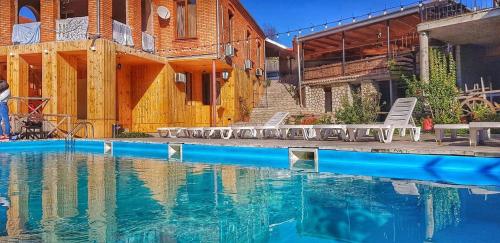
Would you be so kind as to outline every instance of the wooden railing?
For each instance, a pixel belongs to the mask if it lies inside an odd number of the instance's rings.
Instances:
[[[447,0],[445,1],[435,1],[425,4],[421,10],[421,18],[423,22],[432,21],[458,16],[469,13],[479,11],[496,8],[500,7],[500,0]]]
[[[379,73],[386,72],[388,71],[388,61],[386,56],[381,56],[369,58],[348,62],[346,62],[344,68],[342,63],[329,64],[317,67],[310,68],[306,68],[304,72],[304,79],[309,80],[325,78],[330,78],[344,76],[359,75],[363,75]]]

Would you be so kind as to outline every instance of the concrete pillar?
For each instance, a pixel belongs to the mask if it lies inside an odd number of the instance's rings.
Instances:
[[[455,48],[456,69],[457,80],[457,84],[459,88],[462,88],[463,84],[462,75],[462,69],[461,50],[461,45],[456,45]]]
[[[420,77],[421,81],[425,82],[429,82],[430,71],[429,62],[429,37],[428,32],[422,32],[419,34],[420,44]]]

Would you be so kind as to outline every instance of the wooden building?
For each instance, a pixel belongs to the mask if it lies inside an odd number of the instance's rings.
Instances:
[[[250,107],[263,91],[264,45],[264,33],[238,0],[1,0],[0,5],[0,78],[9,81],[13,96],[24,97],[45,97],[51,99],[43,110],[44,114],[61,114],[70,115],[73,126],[80,121],[87,121],[95,125],[95,137],[111,137],[112,124],[120,123],[127,129],[138,132],[155,132],[158,127],[171,126],[204,126],[227,125],[240,120],[242,107]],[[24,112],[14,105],[11,107],[12,113]],[[31,20],[24,15],[26,11],[31,12]]]
[[[419,38],[416,26],[421,22],[419,6],[415,6],[381,13],[376,16],[371,14],[362,19],[353,19],[339,23],[334,27],[298,38],[297,42],[300,53],[302,97],[303,101],[307,108],[317,113],[334,112],[341,106],[343,97],[349,97],[355,91],[363,93],[376,92],[381,93],[382,110],[388,110],[395,99],[404,94],[400,89],[400,72],[395,72],[396,70],[414,73],[418,72],[417,67]]]

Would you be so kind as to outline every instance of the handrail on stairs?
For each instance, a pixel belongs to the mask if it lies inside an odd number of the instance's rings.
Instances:
[[[84,137],[82,138],[89,138],[89,127],[92,135],[91,138],[94,138],[94,124],[86,120],[78,120],[75,127],[68,133],[68,137],[71,139],[73,139],[77,133],[79,133],[83,128],[84,130]]]

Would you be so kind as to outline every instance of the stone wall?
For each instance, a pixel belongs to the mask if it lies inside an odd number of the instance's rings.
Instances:
[[[335,83],[330,85],[318,86],[305,86],[305,104],[308,109],[312,112],[319,114],[325,114],[325,88],[331,88],[332,94],[332,112],[334,117],[336,112],[341,108],[343,99],[346,98],[352,101],[352,93],[351,86],[347,83]],[[379,92],[378,84],[374,81],[369,80],[361,82],[361,95],[367,95]]]
[[[318,86],[314,87],[306,86],[305,89],[305,102],[306,106],[311,112],[318,113],[324,113],[325,111],[325,96],[324,87]]]
[[[340,109],[342,105],[342,101],[345,97],[349,99],[352,99],[350,87],[348,83],[337,83],[339,84],[334,84],[331,86],[332,92],[332,110],[335,115],[336,111]]]

